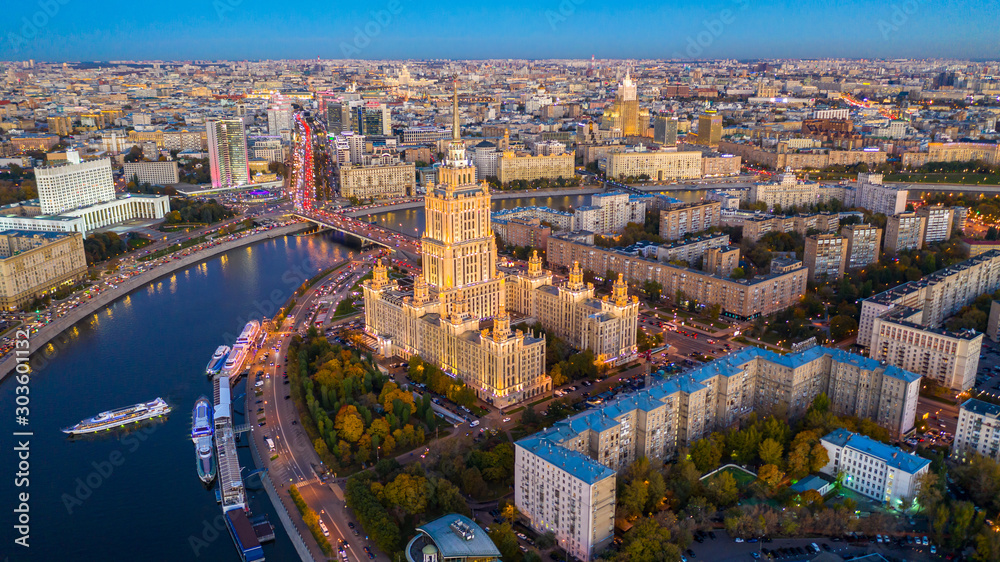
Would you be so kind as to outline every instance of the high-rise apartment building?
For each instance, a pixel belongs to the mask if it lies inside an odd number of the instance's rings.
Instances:
[[[87,276],[87,266],[82,235],[78,233],[47,232],[16,230],[5,230],[0,233],[0,306],[4,310],[15,310],[48,293],[53,292],[65,284],[70,286]]]
[[[268,133],[271,135],[279,135],[286,142],[290,141],[293,121],[292,117],[293,113],[290,100],[279,95],[274,97],[267,110],[268,126]]]
[[[743,239],[755,243],[765,235],[771,232],[796,232],[804,236],[811,230],[817,230],[823,233],[835,233],[839,227],[839,213],[814,213],[812,214],[801,214],[793,216],[779,216],[767,218],[759,217],[751,217],[744,220],[742,226]]]
[[[583,270],[577,263],[570,269],[568,282],[562,286],[554,287],[552,274],[541,269],[541,260],[535,252],[529,262],[526,274],[507,277],[506,292],[510,309],[525,316],[536,318],[544,327],[577,349],[593,351],[597,362],[616,364],[625,361],[635,353],[638,324],[638,298],[627,296],[627,284],[620,273],[610,298],[596,299],[593,285],[583,283]]]
[[[883,184],[883,174],[859,174],[852,193],[853,198],[847,196],[843,202],[846,206],[854,206],[861,207],[875,213],[881,213],[887,216],[897,215],[905,212],[908,190],[897,186],[887,186]]]
[[[872,225],[857,224],[841,227],[841,235],[846,238],[847,250],[846,270],[855,270],[877,262],[881,251],[881,240],[882,230]]]
[[[770,210],[779,205],[782,209],[787,209],[793,206],[814,205],[820,201],[820,183],[799,181],[791,169],[787,167],[776,182],[756,183],[751,186],[750,193],[750,201],[754,203],[764,202]]]
[[[952,444],[951,451],[953,458],[963,461],[973,454],[977,454],[1000,462],[1000,406],[972,398],[961,404],[954,440]]]
[[[497,159],[497,177],[500,183],[506,185],[513,181],[519,180],[528,182],[541,179],[555,180],[561,178],[568,180],[574,177],[574,153],[534,156],[527,154],[518,154],[513,151],[504,151]]]
[[[328,102],[326,108],[327,130],[329,135],[335,135],[347,131],[353,131],[354,127],[352,113],[350,105],[348,101],[340,101],[336,102]]]
[[[41,208],[41,213],[45,215],[57,215],[63,212],[103,202],[112,201],[116,197],[110,159],[106,158],[81,162],[78,152],[69,151],[67,164],[48,167],[39,167],[35,169],[36,182]]]
[[[676,146],[678,129],[678,120],[676,116],[668,115],[659,115],[654,118],[653,129],[654,127],[654,142],[663,146]]]
[[[629,223],[643,224],[645,219],[646,205],[646,199],[651,199],[651,196],[642,196],[616,191],[605,193],[599,193],[591,195],[591,204],[577,208],[574,212],[576,228],[600,234],[618,233]]]
[[[722,116],[712,111],[699,116],[698,121],[698,125],[697,144],[712,147],[717,147],[721,141],[722,135]]]
[[[948,240],[951,236],[952,226],[952,208],[938,205],[936,206],[922,206],[917,209],[916,214],[924,219],[925,223],[922,247],[926,247],[929,244]]]
[[[815,282],[839,280],[844,274],[847,255],[847,239],[842,236],[831,234],[822,234],[805,237],[804,262],[809,271],[809,280]]]
[[[707,305],[720,304],[724,314],[732,318],[749,319],[778,312],[796,304],[805,293],[808,271],[801,262],[793,260],[781,267],[775,267],[779,260],[773,260],[770,274],[749,279],[733,279],[710,272],[704,272],[611,248],[594,247],[592,237],[589,243],[581,241],[571,234],[552,234],[548,240],[547,256],[548,264],[569,267],[578,262],[583,269],[602,275],[609,271],[622,275],[627,282],[640,285],[649,280],[660,282],[663,297],[674,301],[679,293],[686,299],[692,299]],[[684,259],[684,254],[673,254],[667,249],[662,253],[666,259]],[[687,262],[700,256],[688,254]],[[702,251],[714,246],[708,244]]]
[[[69,136],[72,132],[73,128],[72,117],[67,115],[59,116],[48,116],[47,121],[48,129],[51,134],[62,136]]]
[[[1000,289],[1000,250],[992,250],[958,264],[945,268],[916,281],[906,283],[864,300],[862,304],[857,344],[869,348],[869,356],[913,371],[955,390],[965,390],[974,386],[983,334],[970,330],[954,332],[940,328],[946,319],[970,304],[979,296]]]
[[[515,443],[515,504],[534,530],[552,532],[569,553],[587,562],[613,537],[614,475],[641,457],[661,462],[676,455],[679,449],[735,424],[753,412],[780,416],[792,420],[801,417],[820,392],[829,396],[833,413],[871,419],[898,438],[913,427],[921,377],[842,350],[818,347],[782,356],[756,347],[748,347],[689,372],[619,398],[601,408],[583,412]]]
[[[715,201],[677,206],[673,208],[660,211],[659,226],[659,236],[666,240],[675,240],[683,237],[688,234],[700,232],[720,225],[721,213],[721,203]]]
[[[920,249],[923,243],[926,221],[925,217],[919,216],[915,213],[907,212],[887,217],[884,251],[888,254],[894,254],[899,251]]]
[[[208,135],[208,146],[212,187],[217,188],[229,188],[244,185],[250,183],[250,175],[246,135],[243,121],[239,119],[224,119],[215,121],[211,120],[206,121],[206,128]]]
[[[353,165],[349,164],[338,166],[338,181],[341,196],[348,198],[354,197],[362,200],[401,197],[413,194],[416,186],[416,176],[414,164],[393,159],[387,162],[380,162],[364,165]]]

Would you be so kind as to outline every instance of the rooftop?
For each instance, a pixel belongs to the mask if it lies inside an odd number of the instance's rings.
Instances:
[[[839,428],[821,439],[840,447],[844,447],[856,450],[880,460],[890,467],[898,469],[913,475],[921,469],[930,464],[930,460],[910,454],[896,447],[891,446],[862,435]]]
[[[437,548],[440,554],[439,559],[460,558],[500,558],[500,552],[486,533],[471,519],[462,515],[452,513],[418,527],[417,531],[427,536]]]
[[[962,409],[967,410],[975,414],[987,416],[995,418],[1000,416],[1000,406],[972,398],[968,400],[961,405]]]

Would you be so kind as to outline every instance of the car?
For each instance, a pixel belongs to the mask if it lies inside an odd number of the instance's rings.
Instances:
[[[921,544],[924,546],[925,546],[929,545],[927,536],[923,536],[921,540]]]
[[[266,422],[261,422],[257,425],[260,427],[262,427],[266,426]]]
[[[353,529],[352,532],[354,536],[359,536],[360,534],[358,530],[357,529]]]
[[[327,527],[323,521],[319,521],[319,525],[322,531],[324,536],[329,537],[330,533]]]
[[[742,538],[738,537],[737,536],[734,540],[735,543],[742,543],[744,542]]]
[[[931,545],[930,548],[930,553],[932,554],[936,554],[936,547],[935,545]]]
[[[708,534],[709,538],[714,539],[716,538],[716,535],[714,531],[709,531]]]
[[[756,559],[755,560],[760,558],[760,554],[759,554],[756,552],[752,552],[750,553],[752,557],[752,558]]]
[[[283,384],[290,384],[290,381],[286,378],[283,382]]]
[[[286,395],[284,398],[287,400],[288,399],[290,399],[290,395]]]
[[[816,542],[812,543],[811,544],[812,550],[817,553],[820,552],[820,549]]]
[[[291,423],[293,425],[298,425],[298,420],[292,420]]]
[[[259,399],[254,403],[259,404],[263,402],[261,401],[263,400]]]
[[[504,423],[506,423],[512,420],[511,419],[510,417],[505,417],[502,421]]]

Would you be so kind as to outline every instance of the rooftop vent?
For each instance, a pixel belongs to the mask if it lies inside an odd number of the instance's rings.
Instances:
[[[475,538],[475,534],[472,528],[461,520],[457,518],[450,526],[451,530],[460,538],[466,541],[469,541]]]

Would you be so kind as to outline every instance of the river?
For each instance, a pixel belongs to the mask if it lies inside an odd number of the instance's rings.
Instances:
[[[504,209],[509,209],[520,206],[546,206],[554,209],[571,211],[576,208],[590,203],[590,195],[577,195],[575,196],[540,197],[529,197],[513,199],[495,200],[492,203],[494,211]],[[424,227],[424,208],[417,208],[408,210],[383,213],[372,216],[369,220],[386,228],[419,237]],[[668,192],[668,195],[685,202],[692,202],[700,200],[706,195],[705,191],[692,190],[686,191]]]
[[[190,434],[192,406],[199,395],[211,396],[211,385],[203,370],[216,346],[232,342],[248,318],[273,314],[305,279],[335,264],[350,251],[327,235],[278,238],[228,252],[144,287],[71,328],[66,343],[57,344],[60,352],[34,373],[30,383],[30,427],[14,426],[14,376],[0,384],[5,427],[2,491],[4,540],[0,560],[240,560],[232,540],[223,526],[213,490],[206,489],[198,479]],[[159,395],[175,408],[165,420],[133,431],[77,440],[70,439],[59,430],[105,410],[151,400]],[[297,560],[297,555],[256,476],[248,481],[252,515],[266,514],[276,529],[277,540],[264,546],[268,560]],[[29,488],[14,488],[14,473],[17,468],[10,431],[31,431]],[[14,508],[18,492],[30,492],[30,548],[13,545]],[[252,467],[249,449],[240,445],[241,466]],[[235,410],[243,411],[242,384],[234,393]]]

